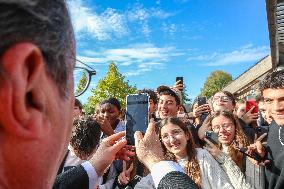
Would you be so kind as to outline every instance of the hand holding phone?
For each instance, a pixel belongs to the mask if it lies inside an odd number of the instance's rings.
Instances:
[[[136,131],[140,131],[143,133],[145,133],[147,129],[148,125],[148,118],[149,120],[148,114],[149,98],[148,94],[144,93],[140,93],[142,94],[135,94],[127,95],[126,100],[126,138],[128,142],[129,145],[134,145],[135,143],[134,138],[134,134]]]
[[[178,89],[181,91],[183,91],[183,83],[183,77],[176,77],[176,85],[181,85],[182,87],[182,88]],[[179,84],[177,84],[177,83],[178,83]]]
[[[216,133],[212,131],[206,131],[205,134],[205,138],[207,139],[211,142],[216,145],[219,145],[220,143],[218,139],[218,133]]]
[[[246,103],[246,112],[250,111],[250,109],[252,114],[257,113],[258,113],[258,106],[255,100],[251,99],[249,100],[247,100]]]

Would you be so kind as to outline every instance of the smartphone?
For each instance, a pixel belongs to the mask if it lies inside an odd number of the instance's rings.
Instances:
[[[246,103],[246,112],[248,112],[254,105],[254,107],[251,113],[258,113],[258,106],[255,100],[251,99],[249,100],[247,100]]]
[[[207,98],[203,96],[199,96],[197,99],[198,105],[199,106],[203,105],[207,103]]]
[[[197,103],[199,107],[200,106],[206,104],[207,104],[207,98],[203,96],[199,96],[197,99]],[[200,115],[200,119],[202,123],[203,123],[206,118],[207,117],[209,113],[203,113]]]
[[[207,139],[211,142],[216,145],[219,145],[218,135],[219,134],[212,131],[206,131],[205,134],[205,138]]]
[[[176,77],[176,82],[179,81],[180,81],[180,84],[183,84],[183,77]]]
[[[134,139],[134,134],[136,131],[140,131],[143,133],[145,133],[148,126],[149,119],[148,116],[149,96],[145,93],[142,93],[138,94],[133,94],[127,95],[126,100],[126,138],[128,142],[129,145],[133,145],[135,144]]]

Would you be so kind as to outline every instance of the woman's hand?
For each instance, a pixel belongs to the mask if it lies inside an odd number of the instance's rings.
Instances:
[[[202,148],[206,149],[215,159],[222,153],[220,149],[206,138],[203,139],[206,141],[207,145]]]

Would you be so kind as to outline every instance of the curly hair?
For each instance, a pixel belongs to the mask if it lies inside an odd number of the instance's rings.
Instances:
[[[73,128],[70,143],[74,150],[77,156],[78,155],[80,159],[85,159],[88,157],[92,154],[99,143],[101,132],[101,130],[99,124],[90,117],[87,117],[83,118],[75,119],[73,123]]]
[[[210,118],[209,122],[212,127],[212,120],[217,117],[222,116],[223,116],[231,120],[233,123],[235,127],[235,134],[234,141],[240,146],[244,146],[244,147],[249,145],[249,141],[246,136],[240,124],[238,119],[233,113],[229,111],[224,110],[222,111],[216,111]],[[229,147],[229,155],[234,162],[239,166],[242,171],[246,170],[245,169],[243,162],[244,156],[242,153],[237,150],[234,146],[235,145],[234,142],[232,142]],[[222,147],[220,144],[219,146],[220,150]]]
[[[277,71],[273,71],[273,72],[268,74],[260,83],[259,85],[259,89],[261,92],[262,95],[263,91],[263,90],[271,88],[273,89],[284,88],[284,70],[279,70]]]
[[[186,167],[186,172],[189,177],[200,187],[201,185],[201,172],[198,160],[197,161],[197,156],[196,145],[193,139],[192,135],[187,126],[187,125],[178,118],[172,117],[171,117],[163,119],[160,123],[159,121],[159,137],[161,141],[162,141],[161,136],[161,129],[165,126],[171,123],[172,124],[179,126],[189,138],[187,142],[186,151],[187,151],[188,161]],[[164,144],[161,142],[165,157],[168,160],[174,161],[176,162],[177,160],[174,154],[167,150]]]

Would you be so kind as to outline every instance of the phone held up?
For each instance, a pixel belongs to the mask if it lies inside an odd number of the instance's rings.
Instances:
[[[142,131],[140,132],[145,133],[148,126],[148,114],[149,98],[148,94],[142,93],[140,94],[133,94],[127,95],[126,100],[126,138],[128,142],[128,145],[135,145],[134,134],[137,131]]]
[[[197,96],[197,102],[198,106],[200,106],[206,104],[207,104],[207,98],[203,96],[199,96],[198,98]],[[208,115],[208,113],[202,113],[200,117],[202,123],[203,121],[204,123],[204,121]]]
[[[183,77],[176,77],[176,82],[179,81],[181,82],[179,83],[183,85]]]
[[[218,135],[219,134],[212,131],[206,131],[205,134],[205,138],[207,139],[211,142],[216,145],[219,145]]]
[[[251,99],[249,100],[247,100],[246,103],[246,112],[247,112],[253,107],[254,107],[252,111],[250,112],[253,113],[258,113],[258,106],[255,100]]]

